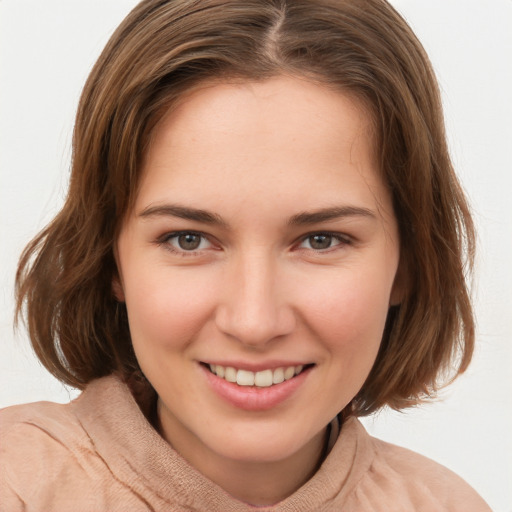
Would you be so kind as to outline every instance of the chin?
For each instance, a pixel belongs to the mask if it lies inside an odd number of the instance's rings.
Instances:
[[[294,432],[285,425],[281,425],[278,429],[255,429],[251,432],[241,430],[231,431],[227,436],[225,431],[216,439],[211,440],[211,445],[218,454],[225,458],[240,462],[267,463],[276,462],[290,458],[317,440],[317,436],[323,437],[323,430],[315,435],[307,435]]]

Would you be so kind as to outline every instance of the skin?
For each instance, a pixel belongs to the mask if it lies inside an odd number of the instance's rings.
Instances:
[[[390,197],[375,160],[370,117],[361,105],[349,96],[294,77],[278,77],[267,81],[207,84],[190,93],[156,128],[143,165],[140,189],[134,207],[125,220],[116,246],[119,277],[113,284],[118,299],[126,302],[133,344],[140,366],[157,392],[159,427],[162,436],[192,465],[237,498],[256,505],[277,503],[298,489],[317,469],[328,423],[351,401],[363,384],[376,357],[390,304],[396,302],[401,290],[394,284],[399,262],[398,232]],[[298,388],[283,402],[265,411],[246,411],[227,402],[212,390],[201,363],[220,360],[264,365],[270,361],[301,362],[314,365]],[[189,251],[174,233],[191,231],[198,248]],[[207,210],[213,218],[190,218],[190,212],[174,207]],[[337,208],[333,219],[303,214]]]

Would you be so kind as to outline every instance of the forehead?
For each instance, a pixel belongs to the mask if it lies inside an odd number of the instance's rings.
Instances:
[[[383,186],[374,156],[373,125],[371,117],[363,104],[352,96],[306,80],[288,77],[279,77],[262,82],[206,83],[189,93],[165,115],[154,131],[144,162],[137,204],[166,200],[173,192],[190,199],[202,196],[208,202],[227,188],[240,196],[283,200],[285,196],[301,202],[317,202],[320,196],[326,203],[339,201],[343,187],[354,194],[357,187],[349,187],[349,183],[361,185],[356,193],[366,195],[376,189],[381,196]]]
[[[171,141],[168,133],[172,132],[172,141],[177,147],[183,143],[200,142],[204,145],[210,142],[217,145],[221,136],[244,138],[258,136],[262,139],[266,136],[265,144],[261,149],[280,147],[286,142],[290,143],[309,140],[311,146],[318,145],[318,139],[336,139],[337,144],[345,142],[354,144],[356,137],[363,137],[366,142],[373,142],[373,119],[365,103],[352,93],[336,90],[332,87],[297,77],[280,76],[258,82],[241,80],[228,82],[213,81],[200,83],[179,98],[152,133],[152,142],[161,143],[164,137]]]

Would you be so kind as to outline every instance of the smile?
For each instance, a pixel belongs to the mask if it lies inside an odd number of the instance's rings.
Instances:
[[[303,387],[316,364],[302,364],[288,365],[284,362],[280,364],[270,364],[266,369],[264,365],[251,369],[245,365],[241,368],[234,364],[232,366],[227,362],[221,364],[204,362],[199,365],[211,390],[224,401],[239,409],[253,412],[270,410],[285,403]]]
[[[301,373],[305,367],[301,365],[284,367],[280,367],[275,369],[267,369],[255,372],[242,369],[237,369],[233,367],[226,367],[219,365],[210,364],[208,367],[212,373],[228,382],[247,387],[253,386],[262,388],[266,387],[270,387],[291,379]]]

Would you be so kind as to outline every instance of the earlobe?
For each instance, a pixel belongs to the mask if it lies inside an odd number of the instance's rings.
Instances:
[[[396,286],[396,282],[395,281],[390,297],[389,306],[397,306],[401,304],[403,297],[403,296],[400,289]]]
[[[397,306],[401,304],[405,298],[406,294],[407,284],[407,274],[404,262],[400,260],[393,284],[390,296],[389,306]]]
[[[115,275],[112,279],[112,291],[114,296],[118,302],[125,302],[125,297],[123,287],[119,276]]]

